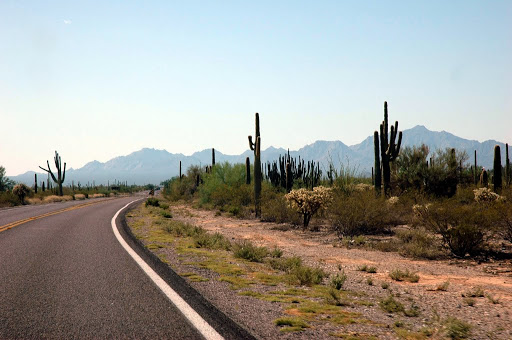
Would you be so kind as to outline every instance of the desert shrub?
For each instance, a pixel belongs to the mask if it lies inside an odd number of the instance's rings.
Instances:
[[[234,243],[232,249],[233,247],[234,257],[241,258],[253,262],[262,262],[268,256],[269,252],[266,247],[262,247],[256,246],[252,243],[248,241],[244,240],[244,241],[238,243]]]
[[[383,299],[379,302],[379,306],[385,311],[389,313],[392,313],[403,312],[405,307],[390,294],[387,298]]]
[[[285,223],[290,223],[294,225],[299,225],[303,222],[300,215],[291,207],[284,196],[284,194],[264,183],[262,187],[262,193],[261,220],[266,222]]]
[[[420,146],[406,147],[402,148],[398,157],[395,162],[396,170],[396,185],[403,191],[413,188],[419,191],[423,190],[425,183],[425,179],[427,176],[428,169],[427,162],[427,157],[429,153],[429,148],[425,144]]]
[[[290,283],[294,284],[310,286],[314,284],[320,284],[326,275],[326,274],[321,268],[315,267],[311,267],[302,265],[296,267],[291,270],[288,276]]]
[[[291,272],[294,268],[302,266],[302,260],[300,257],[294,256],[293,257],[283,258],[273,258],[268,261],[268,263],[272,269],[283,271],[286,272]]]
[[[150,206],[159,207],[159,200],[156,198],[154,198],[150,197],[149,199],[148,197],[145,203],[146,208],[147,207]]]
[[[435,259],[440,257],[445,253],[441,250],[441,246],[438,239],[428,231],[423,228],[410,229],[400,230],[395,233],[400,243],[398,246],[398,250],[401,255],[416,258]]]
[[[198,188],[197,180],[199,175],[199,184],[200,184],[204,173],[202,169],[198,166],[190,166],[187,170],[185,175],[183,175],[181,179],[177,176],[169,180],[162,182],[163,188],[163,195],[167,198],[172,201],[185,200],[191,200]]]
[[[48,195],[50,196],[45,196],[43,199],[43,203],[52,203],[65,201],[69,201],[73,199],[73,197],[69,195],[60,196],[54,195]]]
[[[31,189],[26,185],[22,183],[20,183],[15,185],[12,191],[13,194],[16,195],[21,203],[21,204],[25,204],[25,197],[29,195],[31,191]]]
[[[198,191],[201,205],[205,206],[210,205],[221,210],[230,212],[236,216],[245,211],[243,208],[249,206],[253,201],[253,186],[245,184],[245,165],[241,164],[232,165],[226,162],[222,164],[217,164],[212,168],[212,172],[204,175],[204,183],[200,186]]]
[[[331,287],[337,290],[341,290],[344,284],[347,279],[347,276],[344,271],[341,274],[341,276],[338,272],[335,276],[332,276],[329,283]]]
[[[338,192],[334,195],[333,203],[329,207],[328,215],[332,226],[340,238],[348,236],[350,237],[365,234],[374,234],[386,232],[392,227],[397,225],[399,222],[393,214],[393,207],[385,202],[384,198],[380,197],[376,197],[374,191],[369,190],[367,191],[354,191],[348,195]]]
[[[169,233],[174,236],[179,237],[195,237],[202,234],[207,233],[203,228],[199,227],[186,223],[178,221],[172,220],[168,220],[163,227],[163,230]]]
[[[506,202],[502,200],[503,201],[499,201],[492,205],[492,207],[495,212],[495,217],[496,215],[500,235],[505,239],[512,242],[512,205],[510,202]]]
[[[167,218],[171,218],[173,217],[171,213],[165,210],[162,210],[160,213],[162,217]]]
[[[465,322],[457,319],[453,317],[448,317],[444,322],[445,329],[447,337],[458,340],[461,339],[465,339],[469,338],[471,334],[471,330],[472,326]]]
[[[85,200],[86,198],[84,194],[75,194],[74,197],[75,200]]]
[[[391,278],[396,281],[405,281],[413,283],[415,283],[419,281],[419,275],[415,273],[411,272],[407,269],[403,271],[399,269],[396,269],[389,273],[390,278]]]
[[[415,223],[424,227],[428,230],[441,235],[443,243],[451,252],[453,255],[462,257],[468,254],[475,255],[482,251],[487,245],[487,240],[492,236],[496,221],[495,211],[492,210],[478,204],[467,205],[459,203],[453,200],[446,200],[429,205],[417,206],[414,207],[415,215]]]
[[[216,249],[229,250],[231,249],[231,242],[225,237],[220,233],[216,232],[216,233],[211,234],[204,232],[206,233],[197,233],[193,238],[195,247],[198,248]]]
[[[293,190],[285,196],[286,199],[297,212],[303,216],[303,227],[306,228],[309,224],[311,217],[321,209],[326,208],[331,201],[332,198],[331,193],[331,189],[323,186],[319,186],[311,190],[304,189],[304,188]]]
[[[283,254],[283,251],[280,249],[276,247],[270,252],[270,256],[273,258],[281,258]]]
[[[0,207],[5,206],[14,206],[20,204],[20,203],[17,196],[12,193],[12,192],[7,191],[5,192],[0,192]]]

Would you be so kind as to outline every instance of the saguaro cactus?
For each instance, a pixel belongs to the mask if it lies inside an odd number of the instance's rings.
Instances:
[[[374,143],[375,163],[375,167],[374,165],[375,173],[374,186],[377,193],[381,193],[382,180],[382,176],[379,151],[379,135],[378,131],[374,131]]]
[[[215,150],[216,149],[212,148],[212,168],[215,164]]]
[[[181,182],[182,176],[182,163],[180,160],[179,165],[179,179]]]
[[[477,166],[477,152],[478,151],[474,150],[474,181],[475,187],[478,183],[478,179]]]
[[[64,163],[64,168],[62,169],[61,157],[59,155],[57,151],[55,151],[55,158],[54,156],[55,165],[57,169],[57,177],[54,175],[50,168],[49,162],[47,159],[47,163],[48,169],[46,169],[40,166],[41,169],[45,171],[51,176],[53,181],[57,184],[58,184],[58,192],[59,196],[63,196],[63,191],[62,186],[65,179],[66,163]]]
[[[35,180],[34,184],[35,182],[34,187],[34,192],[37,193],[38,191],[38,186],[37,175],[35,172],[34,176]]]
[[[511,178],[511,172],[509,156],[509,152],[508,143],[506,145],[506,150],[505,155],[506,153],[505,162],[505,182],[507,187],[510,186]]]
[[[255,206],[255,213],[256,217],[261,217],[261,204],[260,200],[261,192],[262,179],[261,164],[261,139],[260,134],[259,115],[257,112],[255,115],[255,142],[252,141],[252,136],[248,136],[250,149],[254,152],[254,184]]]
[[[501,155],[500,146],[496,145],[494,149],[494,171],[493,180],[494,188],[494,192],[498,193],[501,191],[502,185],[502,174]]]
[[[394,161],[398,156],[400,149],[402,138],[402,131],[398,132],[398,121],[396,121],[394,126],[392,125],[390,129],[390,135],[388,131],[388,113],[387,102],[384,102],[384,119],[380,126],[380,154],[381,162],[380,166],[382,170],[383,190],[387,197],[390,193],[390,162]],[[377,130],[374,133],[374,143],[376,158],[376,174],[377,171],[378,144],[375,139],[379,140]],[[397,132],[398,134],[398,142],[396,142]],[[378,188],[376,184],[376,189],[380,188],[380,184]],[[377,183],[377,174],[376,176],[376,183]]]
[[[250,161],[249,157],[246,157],[245,168],[246,166],[246,184],[249,185],[250,185],[251,181],[250,168]]]

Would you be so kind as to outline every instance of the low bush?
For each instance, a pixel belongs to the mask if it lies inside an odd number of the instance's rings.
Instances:
[[[425,227],[428,230],[437,234],[441,235],[443,243],[451,252],[455,256],[463,257],[467,254],[472,255],[476,255],[486,248],[488,239],[493,235],[496,225],[496,211],[480,204],[461,204],[454,200],[447,200],[443,202],[437,202],[433,204],[414,207],[415,215],[415,224]]]
[[[330,282],[330,286],[335,289],[337,290],[341,290],[347,278],[347,277],[344,271],[341,274],[341,275],[338,273],[334,276],[331,277]]]
[[[290,275],[288,276],[290,283],[294,284],[310,286],[314,284],[318,284],[322,283],[323,279],[327,274],[320,268],[311,267],[302,265],[295,268],[291,270]]]
[[[156,198],[154,198],[150,197],[149,199],[148,197],[145,203],[146,208],[147,207],[150,206],[159,207],[159,200]]]
[[[268,256],[269,252],[266,247],[259,247],[248,241],[244,241],[233,244],[233,248],[234,256],[240,258],[253,262],[262,262]]]
[[[195,248],[200,248],[215,249],[230,250],[231,248],[231,242],[221,234],[217,232],[213,234],[205,233],[197,233],[193,236]]]
[[[294,225],[299,225],[303,223],[299,214],[293,209],[292,209],[282,193],[275,189],[263,183],[262,190],[261,220],[266,222],[285,223],[290,223]]]
[[[268,262],[271,268],[282,271],[287,272],[291,272],[294,268],[302,266],[302,260],[300,257],[294,256],[293,257],[283,258],[274,258],[269,260]]]
[[[471,335],[471,330],[472,326],[465,322],[457,319],[453,317],[448,317],[444,322],[445,329],[447,337],[456,340],[469,338]]]
[[[383,197],[376,197],[374,191],[369,190],[363,191],[355,191],[347,195],[343,192],[335,191],[333,202],[329,208],[328,215],[332,226],[340,238],[366,234],[375,234],[389,232],[390,228],[396,226],[400,222],[394,214],[392,205],[387,204]]]
[[[437,238],[428,231],[423,228],[410,229],[400,230],[395,233],[400,243],[398,250],[401,255],[415,258],[436,259],[443,256],[444,254]]]
[[[407,269],[403,271],[399,269],[394,269],[389,275],[393,280],[398,281],[409,281],[407,282],[415,283],[419,281],[419,275],[415,273],[411,272]]]
[[[394,313],[403,312],[405,307],[390,294],[387,298],[383,299],[379,302],[379,306],[385,311],[389,313]]]

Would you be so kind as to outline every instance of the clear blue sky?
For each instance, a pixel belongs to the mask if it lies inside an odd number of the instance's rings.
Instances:
[[[359,143],[377,128],[383,114],[383,101],[388,100],[391,120],[398,120],[402,130],[419,124],[436,131],[445,130],[465,138],[480,140],[494,139],[512,144],[512,1],[186,1],[45,1],[1,0],[0,5],[0,109],[1,125],[0,162],[11,176],[38,168],[58,150],[68,167],[78,168],[94,159],[102,161],[148,147],[189,154],[212,146],[224,153],[239,154],[248,148],[247,135],[254,133],[254,112],[260,112],[263,145],[297,149],[318,140],[340,140],[349,145]]]

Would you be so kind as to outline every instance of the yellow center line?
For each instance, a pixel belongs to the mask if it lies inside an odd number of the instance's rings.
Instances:
[[[66,208],[59,210],[50,212],[40,215],[16,221],[0,226],[0,232],[7,230],[25,223],[39,219],[62,213],[86,207],[103,202],[105,201],[101,199],[101,201],[85,203],[86,204],[81,204],[67,208]]]

